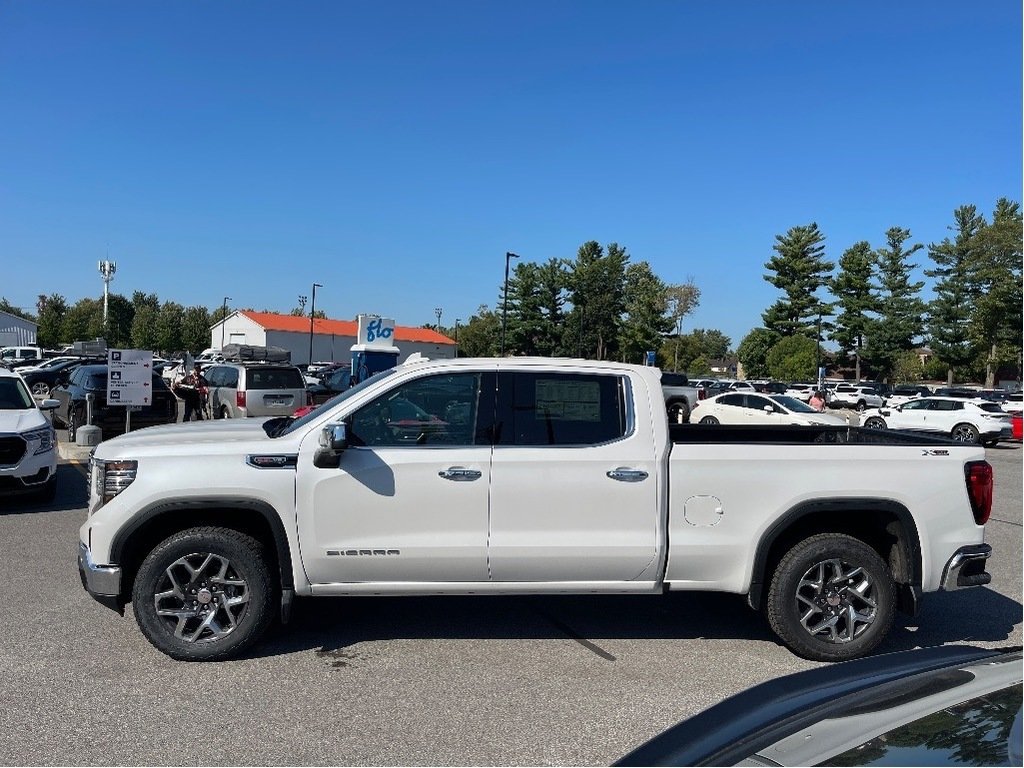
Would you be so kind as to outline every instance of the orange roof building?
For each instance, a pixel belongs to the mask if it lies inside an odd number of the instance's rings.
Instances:
[[[358,324],[356,320],[314,319],[312,330],[312,360],[310,360],[310,318],[306,317],[248,310],[237,310],[211,328],[211,348],[220,349],[222,345],[231,343],[281,347],[291,352],[291,363],[304,366],[307,362],[346,361],[351,357],[350,347],[357,343]],[[455,358],[455,341],[431,329],[402,326],[395,324],[392,344],[400,349],[399,362],[403,361],[415,352],[431,359]]]

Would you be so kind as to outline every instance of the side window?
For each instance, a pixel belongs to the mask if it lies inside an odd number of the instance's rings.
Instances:
[[[237,389],[239,382],[239,371],[235,368],[226,368],[221,386],[229,388]]]
[[[744,403],[744,396],[741,394],[729,394],[731,395],[726,395],[718,399],[717,402],[722,405],[726,405],[736,407],[743,407]]]
[[[762,411],[765,406],[770,406],[774,412],[776,410],[774,404],[770,402],[766,399],[758,396],[751,395],[747,395],[746,400],[745,407],[757,411]]]
[[[963,407],[961,402],[959,402],[948,400],[936,400],[932,402],[932,410],[939,411],[950,411],[959,410]]]
[[[621,377],[612,375],[514,372],[502,375],[498,385],[502,406],[499,412],[500,434],[499,444],[523,446],[550,446],[595,445],[622,438],[626,433],[625,383]]]
[[[69,384],[78,385],[80,384],[83,375],[81,369],[82,368],[76,368],[73,372],[69,378]]]
[[[206,370],[204,374],[203,374],[210,386],[216,387],[218,386],[222,386],[223,373],[224,369],[220,367],[215,366]]]
[[[423,377],[397,386],[363,407],[352,416],[352,444],[373,447],[461,446],[490,445],[490,418],[480,418],[481,386],[482,373],[466,373]]]
[[[935,401],[922,399],[920,400],[912,400],[903,405],[903,410],[928,410],[930,405]]]

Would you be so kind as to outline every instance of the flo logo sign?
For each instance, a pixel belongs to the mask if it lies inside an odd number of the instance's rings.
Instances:
[[[390,349],[394,342],[394,335],[395,321],[390,318],[385,318],[375,315],[364,314],[358,316],[358,330],[357,343],[369,347],[386,348]]]

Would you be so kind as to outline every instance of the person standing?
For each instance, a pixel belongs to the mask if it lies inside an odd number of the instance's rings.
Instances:
[[[812,395],[808,403],[810,407],[819,412],[823,411],[825,407],[825,400],[824,393],[817,389]]]
[[[203,420],[202,395],[202,390],[208,387],[208,382],[202,374],[201,364],[196,361],[191,372],[174,385],[173,391],[184,401],[185,406],[182,421],[187,422],[193,420]]]

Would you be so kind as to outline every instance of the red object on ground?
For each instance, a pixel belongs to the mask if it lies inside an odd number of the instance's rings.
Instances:
[[[1022,440],[1022,421],[1024,421],[1024,416],[1019,412],[1011,415],[1012,435],[1014,440]]]

